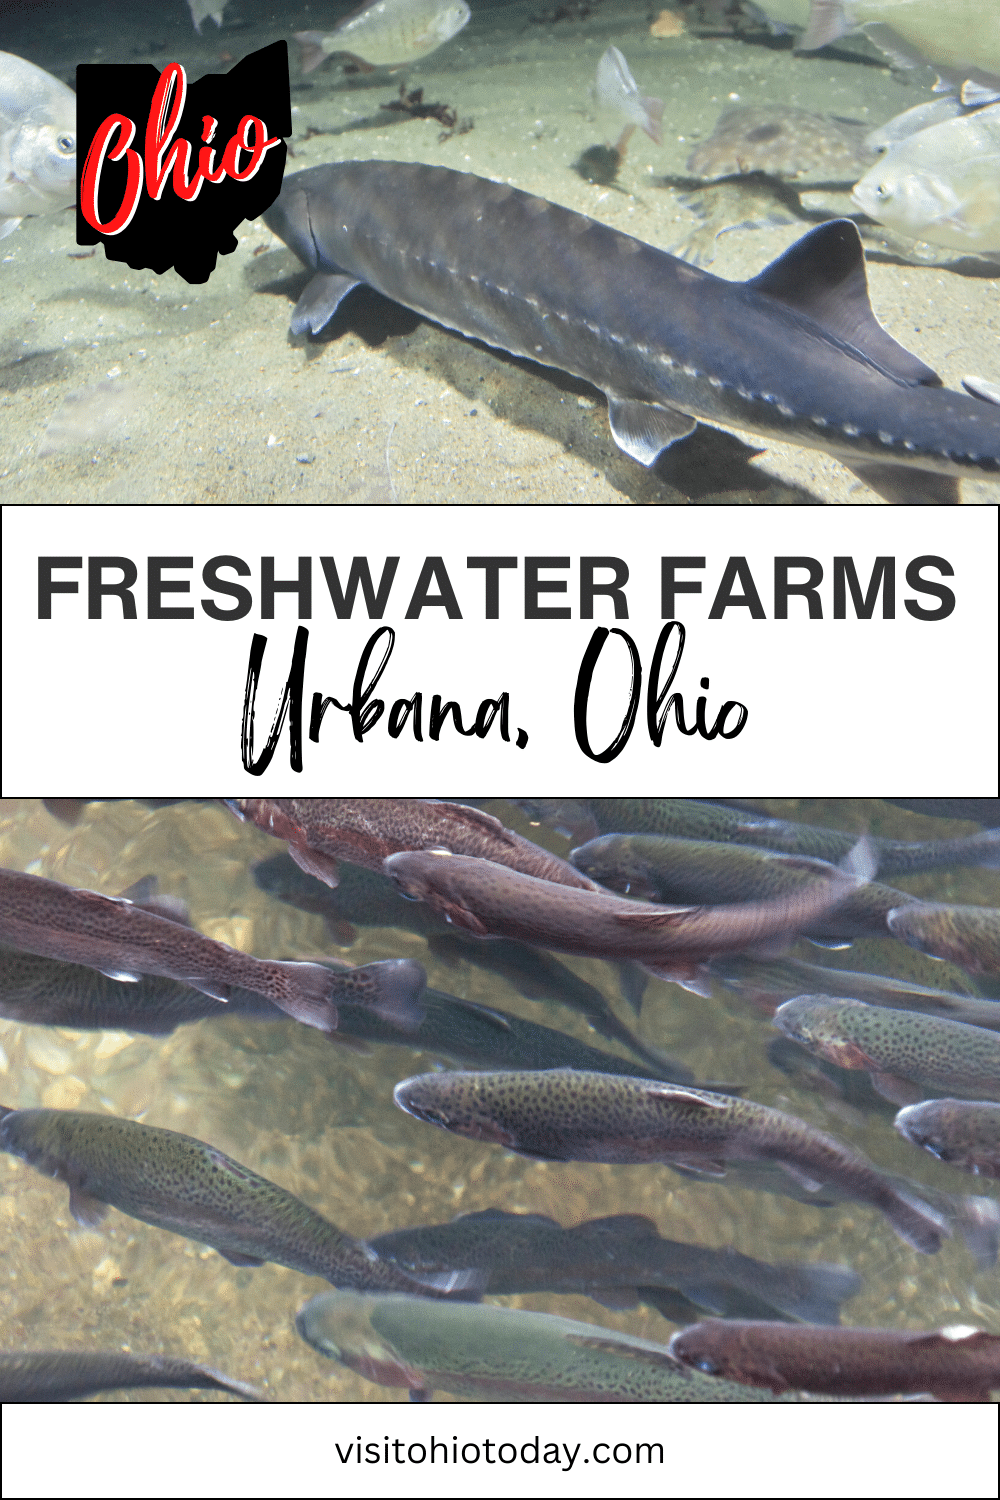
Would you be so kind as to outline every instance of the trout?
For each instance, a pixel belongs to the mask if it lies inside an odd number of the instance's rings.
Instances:
[[[990,1401],[990,1390],[1000,1388],[1000,1337],[959,1325],[931,1332],[859,1327],[836,1328],[756,1322],[709,1320],[678,1331],[669,1342],[670,1351],[685,1364],[701,1372],[778,1393],[793,1389],[837,1396],[870,1397],[927,1392],[942,1401]]]
[[[183,1358],[161,1355],[142,1355],[115,1350],[110,1352],[51,1351],[0,1352],[0,1399],[5,1403],[63,1402],[107,1391],[142,1388],[208,1389],[222,1391],[252,1403],[263,1399],[253,1387]]]
[[[268,1261],[330,1281],[333,1285],[359,1289],[425,1291],[414,1279],[381,1262],[373,1250],[326,1220],[294,1195],[243,1166],[209,1144],[183,1134],[127,1120],[71,1110],[40,1109],[12,1110],[0,1105],[0,1148],[70,1187],[70,1211],[79,1224],[95,1228],[111,1206],[143,1222],[212,1246],[234,1266],[257,1267]]]
[[[680,1402],[770,1400],[769,1395],[692,1371],[671,1356],[665,1346],[594,1325],[545,1314],[487,1305],[452,1307],[436,1302],[429,1316],[420,1299],[396,1296],[366,1296],[340,1292],[314,1297],[300,1309],[295,1328],[313,1348],[379,1385],[408,1389],[411,1400],[428,1401],[436,1388],[472,1400],[515,1402]]]
[[[714,907],[660,906],[621,898],[604,892],[571,890],[485,861],[433,853],[406,852],[388,857],[384,867],[404,895],[426,902],[454,924],[477,935],[507,937],[582,956],[637,960],[665,978],[695,982],[700,963],[719,952],[738,951],[764,943],[789,942],[801,929],[838,904],[859,882],[831,866],[830,874],[779,900]]]
[[[381,870],[387,856],[405,850],[444,850],[502,864],[541,879],[582,889],[595,889],[594,883],[566,862],[505,827],[496,818],[471,806],[438,800],[377,798],[347,799],[302,798],[298,799],[230,799],[228,805],[238,815],[288,843],[290,853],[304,871],[335,887],[338,881],[338,860],[346,860],[371,870]]]
[[[773,1024],[787,1037],[840,1068],[865,1070],[879,1093],[897,1103],[910,1103],[921,1097],[924,1087],[1000,1100],[1000,1036],[995,1031],[947,1019],[821,995],[803,995],[785,1002],[776,1011]]]
[[[812,857],[693,839],[637,834],[604,834],[571,851],[571,863],[605,888],[647,901],[713,905],[729,902],[765,901],[795,895],[812,883],[829,881],[834,873],[831,863]],[[872,933],[887,933],[886,914],[916,898],[887,886],[868,881],[848,893],[845,898],[803,929],[803,934],[816,939],[842,941]]]
[[[928,1151],[940,1160],[968,1172],[1000,1180],[1000,1104],[974,1102],[944,1098],[904,1107],[896,1116],[895,1128],[907,1141]]]
[[[914,907],[905,906],[889,913],[887,920],[891,932],[905,942],[925,953],[960,964],[972,972],[994,975],[1000,974],[1000,910],[981,906],[922,903]]]
[[[563,1228],[548,1216],[491,1209],[460,1215],[450,1223],[387,1232],[369,1242],[379,1255],[413,1276],[439,1275],[458,1265],[486,1273],[485,1294],[502,1295],[547,1292],[588,1295],[606,1307],[625,1308],[648,1302],[676,1322],[692,1321],[707,1312],[726,1317],[768,1316],[811,1322],[838,1323],[841,1303],[861,1290],[861,1279],[847,1267],[817,1263],[767,1263],[741,1254],[730,1247],[718,1249],[661,1238],[653,1221],[642,1215],[620,1214]]]
[[[687,799],[655,798],[604,798],[575,803],[519,799],[516,805],[583,842],[600,833],[640,833],[748,846],[838,862],[851,852],[858,835],[811,824],[774,818],[758,812]],[[960,865],[997,867],[1000,862],[1000,834],[995,829],[966,837],[918,842],[871,838],[875,867],[873,874],[894,876]]]
[[[936,1253],[947,1230],[943,1217],[914,1195],[901,1189],[857,1150],[784,1112],[749,1101],[685,1086],[562,1069],[532,1072],[428,1074],[405,1080],[395,1087],[395,1103],[413,1116],[472,1140],[489,1142],[540,1160],[634,1164],[660,1162],[724,1178],[728,1162],[774,1163],[808,1191],[818,1192],[827,1182],[854,1200],[881,1209],[900,1238],[924,1253]]]
[[[219,1000],[229,1000],[235,985],[264,997],[297,1020],[327,1032],[337,1028],[337,1001],[368,1004],[386,1015],[419,1024],[419,997],[427,981],[423,968],[411,959],[381,961],[353,970],[332,970],[319,964],[258,959],[204,935],[178,921],[157,915],[130,901],[70,887],[33,875],[0,869],[0,943],[24,952],[93,968],[113,979],[130,980],[144,974],[174,979]]]

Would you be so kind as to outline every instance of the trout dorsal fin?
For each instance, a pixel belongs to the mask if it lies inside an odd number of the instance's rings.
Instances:
[[[937,373],[891,337],[874,316],[868,292],[864,253],[859,233],[852,220],[841,219],[820,226],[803,237],[745,285],[806,315],[839,341],[857,351],[890,378],[905,385],[942,385]]]

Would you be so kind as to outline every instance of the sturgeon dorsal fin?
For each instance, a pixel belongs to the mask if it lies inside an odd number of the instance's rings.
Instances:
[[[847,218],[821,225],[803,237],[745,285],[808,316],[836,339],[857,351],[889,377],[903,384],[942,385],[937,373],[891,337],[875,317],[869,300],[863,246],[856,225]]]
[[[620,398],[608,391],[609,424],[616,444],[633,459],[647,467],[651,467],[665,448],[694,431],[697,424],[694,418],[676,410],[640,400]]]

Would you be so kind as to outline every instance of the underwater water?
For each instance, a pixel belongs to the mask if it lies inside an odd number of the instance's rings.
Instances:
[[[688,1181],[665,1166],[538,1162],[430,1127],[395,1107],[392,1089],[403,1079],[439,1066],[439,1056],[394,1044],[353,1051],[292,1020],[262,1022],[218,1015],[160,1037],[0,1022],[0,1102],[9,1107],[78,1109],[180,1131],[210,1144],[297,1195],[346,1232],[362,1238],[488,1209],[545,1214],[565,1226],[611,1214],[647,1214],[664,1237],[712,1247],[730,1246],[758,1259],[837,1263],[858,1273],[862,1287],[844,1306],[842,1322],[912,1330],[967,1323],[1000,1334],[997,1266],[979,1266],[958,1234],[932,1256],[910,1249],[876,1210],[856,1202],[823,1207],[721,1181]],[[113,1211],[98,1228],[83,1228],[70,1217],[66,1187],[7,1154],[0,1159],[0,1251],[5,1269],[0,1305],[5,1348],[123,1349],[184,1356],[253,1383],[273,1400],[403,1401],[407,1392],[380,1388],[315,1353],[295,1334],[294,1314],[325,1282],[274,1264],[238,1269],[209,1248]],[[256,884],[252,867],[285,847],[216,803],[189,802],[154,809],[134,801],[88,803],[71,828],[36,801],[0,802],[0,865],[113,895],[154,874],[161,892],[184,899],[200,931],[260,957],[418,960],[435,989],[510,1012],[626,1058],[627,1051],[593,1032],[580,1012],[554,999],[528,999],[516,983],[463,958],[448,964],[416,930],[356,923],[331,933],[321,917],[281,904]],[[895,1134],[891,1105],[776,1066],[767,1050],[776,1036],[765,1010],[716,983],[709,998],[651,977],[637,1016],[622,997],[616,965],[564,956],[566,967],[601,991],[612,1011],[642,1039],[692,1070],[697,1080],[741,1085],[747,1098],[780,1108],[862,1149],[882,1169],[947,1193],[998,1196],[998,1184],[942,1165]],[[754,805],[769,814],[859,833],[917,841],[974,833],[976,825],[908,812],[877,800],[777,799]],[[616,1312],[587,1297],[538,1294],[492,1299],[666,1342],[676,1325],[648,1305]],[[932,974],[935,964],[892,938],[878,936],[834,952],[802,941],[793,951],[810,962],[885,974]],[[893,876],[892,885],[922,898],[1000,907],[1000,872],[980,867]],[[495,798],[479,805],[526,836],[565,856],[571,844],[564,836],[530,823],[514,804]],[[138,1391],[101,1400],[217,1400],[212,1393]]]
[[[159,277],[78,249],[72,208],[26,220],[0,243],[0,495],[8,503],[82,503],[880,503],[879,497],[823,451],[702,426],[647,471],[614,446],[601,393],[582,381],[485,348],[365,291],[356,293],[321,337],[289,339],[287,319],[307,279],[298,260],[260,220],[239,226],[238,247],[203,286],[191,286],[171,270]],[[677,35],[651,35],[658,7],[641,0],[472,0],[470,23],[437,52],[395,71],[346,74],[342,57],[303,75],[292,32],[332,26],[345,6],[229,0],[220,29],[208,18],[196,34],[185,0],[35,5],[22,0],[0,16],[0,47],[73,84],[77,63],[182,62],[192,81],[281,38],[289,39],[294,133],[286,172],[357,157],[438,164],[496,180],[547,198],[738,281],[755,275],[814,224],[846,212],[862,166],[845,162],[843,142],[934,96],[928,68],[894,73],[868,43],[852,38],[820,53],[793,55],[790,36],[700,34],[692,7],[674,5]],[[867,226],[872,305],[885,328],[957,389],[966,374],[997,381],[997,263],[885,234]],[[615,176],[586,167],[622,127],[599,117],[592,92],[598,60],[612,43],[623,52],[642,92],[663,99],[662,145],[636,130]],[[733,105],[771,108],[775,116],[739,159],[748,175],[701,183],[687,162]],[[454,126],[389,109],[401,89],[454,112]],[[965,503],[995,503],[995,485],[972,479],[962,485]],[[761,145],[781,131],[792,157]]]

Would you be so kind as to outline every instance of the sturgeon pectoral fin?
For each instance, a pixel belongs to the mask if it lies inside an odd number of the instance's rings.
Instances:
[[[884,374],[900,383],[940,386],[942,382],[934,370],[890,336],[874,316],[868,292],[863,245],[856,225],[850,219],[840,219],[821,225],[794,243],[789,249],[744,285],[808,316],[834,338],[860,353]]]
[[[890,503],[903,504],[960,504],[959,481],[953,476],[897,465],[852,463],[846,466],[861,480]]]
[[[327,273],[317,272],[310,281],[297,302],[290,321],[290,329],[293,334],[299,334],[307,331],[316,334],[322,330],[335,314],[342,300],[356,287],[362,284],[359,280],[339,273]]]
[[[1000,386],[980,377],[970,376],[962,378],[962,385],[969,394],[982,400],[995,404],[1000,405]]]
[[[647,467],[652,466],[662,451],[673,443],[693,432],[697,424],[694,418],[676,410],[637,400],[621,399],[607,392],[610,428],[616,444],[633,459]]]
[[[70,1194],[69,1205],[71,1214],[78,1224],[85,1227],[96,1227],[107,1216],[108,1206],[78,1186],[70,1184]]]

